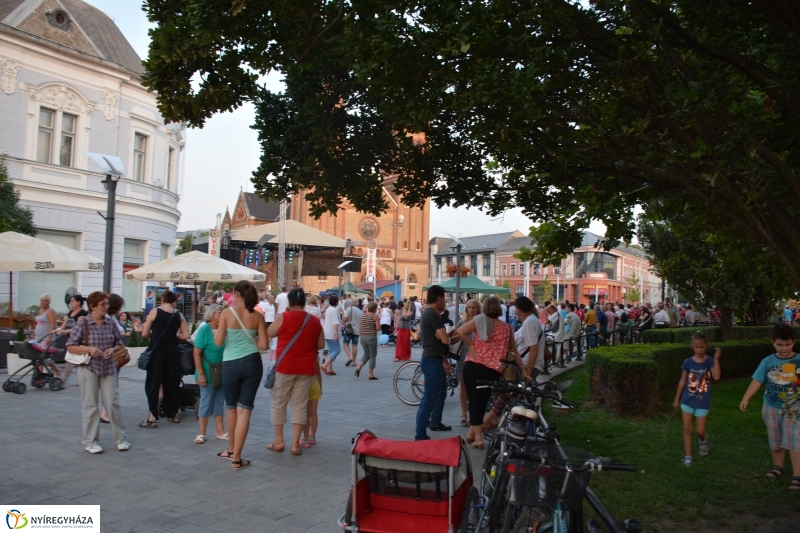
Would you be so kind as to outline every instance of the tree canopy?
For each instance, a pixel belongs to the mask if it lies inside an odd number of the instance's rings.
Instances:
[[[20,194],[15,189],[8,175],[7,167],[3,158],[0,156],[0,233],[8,231],[13,231],[32,236],[36,236],[36,230],[33,224],[33,215],[30,210],[19,205]]]
[[[154,24],[145,84],[158,92],[162,115],[198,126],[215,113],[252,101],[263,155],[251,181],[264,197],[285,197],[288,193],[305,191],[315,214],[336,210],[344,198],[362,211],[375,213],[385,208],[382,189],[386,175],[407,203],[421,203],[429,196],[436,205],[477,206],[495,214],[516,205],[536,222],[537,257],[565,256],[580,243],[581,232],[594,218],[607,224],[606,245],[634,235],[634,205],[648,207],[666,196],[703,204],[720,231],[728,231],[775,254],[797,286],[800,282],[800,196],[798,136],[800,132],[800,6],[794,0],[464,0],[456,3],[445,0],[146,0],[145,9]],[[285,92],[274,94],[261,85],[258,77],[273,69],[284,75]]]

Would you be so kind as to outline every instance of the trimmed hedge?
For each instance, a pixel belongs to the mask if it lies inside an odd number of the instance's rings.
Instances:
[[[648,416],[654,412],[663,393],[674,389],[681,377],[681,366],[684,360],[692,355],[691,349],[686,343],[678,344],[625,345],[614,347],[602,347],[588,351],[585,360],[585,367],[588,374],[590,391],[594,399],[605,404],[617,414]],[[710,344],[709,353],[712,357],[715,346],[722,348],[721,366],[723,380],[751,376],[763,358],[775,352],[771,342],[766,340],[756,341],[731,341],[730,343]],[[796,344],[795,351],[800,351],[800,344]]]
[[[695,328],[689,327],[658,329],[653,329],[643,332],[642,337],[642,342],[646,344],[658,344],[681,343],[689,344],[692,336],[695,332],[700,331],[705,332],[710,343],[720,342],[720,327],[717,326],[713,327],[699,327]],[[763,340],[771,341],[771,338],[773,326],[757,326],[741,327],[732,327],[731,338],[727,341]],[[800,340],[800,327],[794,326],[795,336]]]

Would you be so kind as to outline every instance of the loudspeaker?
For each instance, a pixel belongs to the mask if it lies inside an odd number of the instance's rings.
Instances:
[[[351,263],[345,266],[342,270],[345,272],[361,272],[362,266],[362,257],[348,256],[343,256],[342,261],[351,261]]]

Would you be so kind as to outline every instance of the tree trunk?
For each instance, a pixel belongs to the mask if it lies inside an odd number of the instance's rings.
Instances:
[[[733,310],[729,308],[721,308],[720,310],[721,330],[720,335],[721,341],[726,341],[732,337],[732,328]]]

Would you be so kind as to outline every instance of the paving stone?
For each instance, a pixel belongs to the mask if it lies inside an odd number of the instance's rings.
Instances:
[[[60,503],[65,504],[100,504],[103,532],[136,533],[204,533],[337,532],[336,521],[344,509],[350,486],[351,438],[366,427],[382,438],[413,439],[416,409],[400,402],[393,391],[392,378],[398,365],[392,362],[394,348],[379,348],[376,382],[357,377],[340,361],[336,363],[337,376],[324,376],[324,395],[319,405],[320,421],[316,446],[304,450],[301,457],[265,450],[275,437],[270,420],[270,391],[259,389],[243,456],[253,462],[251,466],[240,471],[232,470],[230,463],[215,456],[228,444],[213,438],[213,424],[205,444],[196,446],[197,423],[193,410],[183,411],[180,425],[161,420],[156,430],[137,428],[147,411],[143,388],[145,373],[135,368],[125,368],[120,377],[120,396],[123,419],[132,448],[124,454],[116,451],[108,425],[101,425],[100,442],[106,452],[98,455],[86,454],[81,443],[80,389],[72,386],[56,394],[51,391],[30,391],[23,395],[0,394],[0,409],[4,421],[0,436],[0,504]],[[454,427],[452,432],[430,434],[434,439],[466,434],[466,429],[458,426],[460,412],[457,396],[447,398],[443,419]],[[473,466],[481,464],[480,452],[472,451]],[[287,424],[285,438],[290,439],[291,426]],[[419,348],[413,349],[414,359],[419,359]]]

